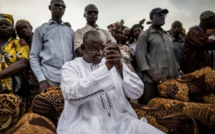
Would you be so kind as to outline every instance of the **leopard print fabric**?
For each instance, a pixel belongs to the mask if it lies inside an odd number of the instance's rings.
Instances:
[[[0,94],[0,134],[9,134],[11,133],[14,126],[18,121],[20,118],[20,109],[21,101],[19,97],[13,94]]]
[[[203,98],[204,102],[208,103],[209,104],[215,104],[215,94],[208,94],[210,95],[205,95]]]
[[[172,80],[167,80],[162,83],[158,86],[158,91],[160,96],[173,99],[173,98],[176,99],[185,101],[189,101],[189,89],[187,85],[188,84],[182,83],[181,83],[175,79],[170,79]]]
[[[56,126],[61,113],[63,110],[64,104],[64,100],[63,96],[59,87],[50,87],[48,92],[42,93],[36,96],[33,101],[32,106],[32,111],[39,114],[44,116],[48,118],[53,121]]]
[[[180,113],[175,110],[168,110],[155,108],[151,108],[146,106],[143,106],[135,104],[132,103],[132,106],[137,114],[139,119],[143,117],[146,118],[148,123],[157,128],[161,130],[166,133],[183,134],[198,134],[198,130],[196,122],[190,117],[184,114]]]
[[[176,100],[171,99],[159,98],[154,98],[148,102],[147,106],[155,108],[164,109],[170,111],[181,113],[183,113],[197,120],[203,124],[207,127],[215,130],[215,105],[213,104],[208,104],[192,102],[184,102]]]
[[[162,97],[184,101],[200,102],[207,103],[204,98],[206,96],[210,94],[215,94],[215,70],[213,70],[209,67],[205,67],[205,68],[198,70],[192,73],[188,74],[185,75],[180,78],[173,79],[167,80],[162,83],[158,86],[158,91],[161,97]]]
[[[52,121],[51,121],[47,118],[43,116],[39,115],[35,113],[30,112],[26,114],[19,120],[19,121],[16,125],[14,129],[14,133],[12,134],[56,134],[56,128]]]
[[[29,65],[27,72],[25,73],[27,74],[26,77],[27,80],[29,85],[31,85],[38,86],[39,84],[33,72],[30,67]]]

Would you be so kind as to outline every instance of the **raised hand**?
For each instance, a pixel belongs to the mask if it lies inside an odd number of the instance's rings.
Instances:
[[[109,70],[114,66],[116,67],[116,68],[119,72],[121,76],[122,77],[123,77],[122,74],[122,65],[123,67],[122,60],[120,50],[116,43],[111,43],[113,44],[108,45],[106,49],[106,66],[107,66]]]

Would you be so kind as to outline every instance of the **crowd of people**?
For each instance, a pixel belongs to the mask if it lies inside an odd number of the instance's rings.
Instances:
[[[62,18],[66,9],[66,5],[63,0],[51,0],[49,7],[51,14],[51,19],[36,28],[34,32],[30,20],[21,19],[15,22],[12,15],[3,13],[0,14],[0,58],[1,62],[0,67],[0,97],[5,99],[0,99],[0,103],[3,107],[10,97],[17,98],[22,104],[15,118],[20,118],[26,113],[31,111],[31,107],[34,97],[39,94],[49,92],[49,87],[60,86],[64,99],[64,109],[60,117],[57,127],[57,133],[62,134],[67,134],[71,133],[80,134],[142,134],[142,133],[155,134],[164,133],[146,122],[146,119],[139,120],[136,114],[129,103],[131,100],[138,100],[137,104],[146,105],[152,99],[158,96],[158,85],[168,79],[181,77],[185,74],[198,70],[207,66],[212,68],[215,67],[215,13],[212,11],[206,11],[200,14],[200,25],[192,27],[186,34],[183,23],[177,20],[173,22],[170,30],[165,30],[161,27],[165,24],[165,19],[169,13],[168,9],[156,8],[152,9],[149,13],[150,22],[146,22],[151,25],[148,29],[144,29],[145,18],[130,28],[124,25],[124,20],[114,23],[107,26],[107,30],[100,28],[96,22],[99,14],[99,10],[94,4],[88,4],[84,10],[84,16],[86,20],[86,26],[73,31],[69,22],[63,22]],[[0,129],[3,132],[8,127],[14,125],[13,122],[2,122]],[[7,113],[4,108],[0,114]]]

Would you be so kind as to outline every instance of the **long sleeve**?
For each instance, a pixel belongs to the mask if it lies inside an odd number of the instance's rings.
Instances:
[[[194,30],[190,30],[190,32],[188,32],[186,39],[187,42],[190,42],[188,43],[194,46],[192,47],[194,47],[207,50],[215,49],[215,40],[208,39],[208,38],[205,33],[204,35],[201,30],[196,27]]]
[[[151,70],[150,69],[150,67],[148,63],[147,56],[147,36],[146,38],[145,32],[149,32],[147,31],[146,31],[140,35],[137,41],[136,50],[136,58],[139,68],[140,66],[141,71]]]
[[[144,89],[144,85],[143,83],[137,75],[137,74],[134,73],[130,71],[130,70],[124,63],[123,68],[123,76],[124,78],[122,82],[122,85],[126,96],[132,99],[137,99],[141,97],[143,93]]]
[[[31,50],[30,53],[30,64],[31,68],[33,71],[38,81],[40,82],[46,79],[43,73],[41,68],[39,55],[42,50],[43,40],[42,42],[42,37],[41,37],[39,29],[37,28],[34,33],[33,37]]]
[[[62,69],[61,80],[61,88],[64,98],[69,102],[78,105],[80,105],[85,102],[98,96],[107,92],[115,89],[113,79],[110,73],[105,65],[102,66],[98,69],[94,71],[89,73],[90,74],[85,77],[81,77],[81,73],[77,70],[80,69],[76,62],[72,61],[71,62],[67,62],[63,67]]]

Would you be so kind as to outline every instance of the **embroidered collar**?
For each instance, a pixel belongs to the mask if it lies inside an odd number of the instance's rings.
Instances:
[[[88,69],[89,67],[92,72],[93,70],[97,69],[104,64],[104,57],[99,64],[94,64],[86,62],[83,58],[82,56],[82,61]]]

